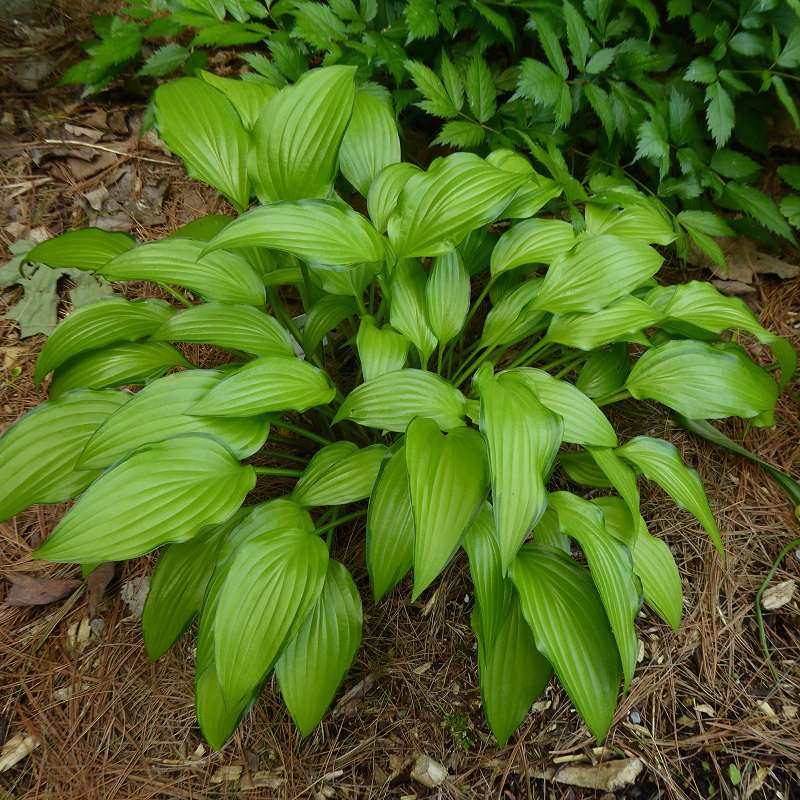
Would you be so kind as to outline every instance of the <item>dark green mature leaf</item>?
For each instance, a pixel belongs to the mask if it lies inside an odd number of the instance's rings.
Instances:
[[[409,344],[408,339],[387,325],[379,328],[372,316],[365,316],[361,318],[356,340],[358,355],[365,383],[382,374],[400,369],[405,365]]]
[[[425,0],[408,0],[403,11],[409,32],[408,40],[426,39],[435,36],[439,30],[439,20],[437,14],[436,6]]]
[[[480,145],[486,137],[486,131],[479,124],[465,120],[452,120],[445,123],[433,143],[445,145],[456,148],[474,148]]]
[[[181,434],[206,434],[224,443],[237,458],[245,458],[256,452],[266,441],[270,426],[267,417],[251,417],[240,419],[195,416],[185,413],[225,377],[225,373],[215,370],[188,370],[160,378],[137,393],[99,428],[88,442],[79,460],[81,469],[99,469],[107,467],[122,457],[144,445],[153,443]]]
[[[227,78],[203,70],[198,74],[202,79],[223,94],[227,98],[238,114],[244,127],[249,130],[254,127],[262,110],[269,100],[277,93],[278,89],[266,82]]]
[[[206,242],[180,237],[148,243],[120,255],[103,266],[99,271],[106,279],[114,281],[142,280],[183,286],[208,300],[226,303],[241,303],[259,306],[264,304],[264,285],[256,272],[241,255],[223,251],[203,254]]]
[[[795,236],[785,219],[772,199],[754,187],[731,181],[726,184],[723,197],[733,207],[745,212],[770,231],[779,235],[796,244]]]
[[[513,226],[498,239],[491,256],[491,272],[493,276],[526,264],[550,264],[556,257],[569,251],[573,247],[575,240],[574,228],[568,223],[560,220],[538,219],[528,219]]]
[[[160,341],[123,344],[83,353],[64,363],[56,372],[48,388],[49,398],[55,399],[74,389],[81,388],[97,389],[127,385],[142,384],[163,374],[175,366],[188,368],[192,366],[176,349]]]
[[[441,80],[430,68],[420,62],[409,60],[404,64],[406,70],[424,99],[415,105],[432,115],[443,118],[452,118],[458,116],[458,110]]]
[[[353,661],[361,640],[362,626],[362,607],[358,591],[350,574],[339,561],[329,560],[323,586],[315,605],[297,634],[287,643],[275,665],[275,669],[283,699],[301,735],[307,736],[322,719]]]
[[[112,297],[75,310],[62,320],[43,346],[38,358],[34,377],[37,384],[48,374],[71,358],[86,351],[125,341],[134,341],[152,334],[171,317],[174,309],[162,300],[129,301],[119,297]]]
[[[233,106],[221,93],[200,78],[182,78],[160,85],[154,96],[159,132],[169,148],[181,158],[191,176],[209,184],[224,194],[239,211],[247,207],[250,195],[247,167],[248,137]]]
[[[415,529],[413,600],[417,598],[441,572],[456,552],[467,527],[485,498],[488,485],[486,465],[485,445],[479,433],[473,429],[458,427],[445,434],[440,433],[437,422],[418,416],[409,424],[406,435],[405,452]]]
[[[135,242],[128,234],[111,232],[96,228],[86,228],[67,232],[36,245],[25,256],[27,261],[45,264],[54,268],[73,268],[91,271],[97,271],[118,255],[135,247]]]
[[[383,260],[384,250],[381,238],[366,218],[346,206],[323,200],[307,200],[296,202],[277,202],[259,206],[242,215],[221,231],[204,249],[204,254],[222,249],[248,246],[269,248],[290,253],[304,260],[331,265],[345,265]]]
[[[466,407],[466,401],[462,393],[438,375],[422,370],[406,368],[383,374],[355,388],[347,397],[337,412],[334,422],[349,419],[363,426],[404,433],[408,424],[415,416],[423,416],[435,421],[443,431],[463,426]]]
[[[627,345],[623,343],[618,343],[607,349],[600,349],[590,352],[579,373],[575,385],[585,394],[593,399],[599,399],[613,394],[619,391],[623,386],[629,371],[629,357]]]
[[[716,81],[710,84],[706,91],[706,117],[708,128],[713,137],[717,147],[723,147],[729,139],[735,122],[735,111],[733,103],[729,95],[720,82]]]
[[[135,558],[165,543],[186,541],[196,535],[202,527],[226,521],[235,511],[255,484],[256,475],[252,467],[240,465],[224,445],[207,436],[187,435],[143,447],[121,463],[98,478],[67,513],[45,543],[32,554],[40,559],[81,563]]]
[[[537,648],[553,666],[557,676],[592,733],[599,742],[604,739],[613,718],[620,681],[620,664],[618,651],[599,597],[588,571],[557,549],[541,545],[524,546],[512,565],[511,577],[519,593],[523,614],[534,635]]]
[[[563,79],[555,72],[542,62],[526,57],[520,64],[519,80],[517,90],[519,94],[537,104],[552,107],[558,102],[564,83]]]
[[[582,72],[584,70],[591,42],[589,31],[580,12],[567,0],[563,0],[562,8],[566,26],[567,39],[572,59],[577,69]]]
[[[442,348],[462,331],[469,309],[470,303],[470,278],[458,249],[436,257],[427,280],[425,290],[427,317],[432,331],[439,343]]]
[[[34,503],[54,503],[69,500],[91,483],[99,473],[95,471],[76,471],[76,463],[85,445],[99,426],[122,405],[128,400],[129,396],[122,392],[81,390],[69,394],[57,400],[48,400],[20,418],[0,436],[0,520],[8,519]]]
[[[323,197],[328,196],[335,177],[340,145],[352,113],[355,95],[355,67],[338,65],[308,71],[295,85],[284,88],[268,104],[261,113],[255,129],[255,159],[254,180],[259,198],[263,202]]]
[[[236,417],[255,416],[275,411],[305,411],[312,407],[329,403],[335,395],[335,389],[323,371],[299,358],[279,356],[268,356],[254,359],[235,371],[228,374],[197,402],[187,409],[187,413],[200,416]]]

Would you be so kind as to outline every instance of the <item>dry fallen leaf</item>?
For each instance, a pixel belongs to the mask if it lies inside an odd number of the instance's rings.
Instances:
[[[68,628],[66,634],[66,648],[74,655],[80,655],[85,649],[88,644],[92,634],[92,629],[89,617],[85,616],[78,622],[72,623]]]
[[[374,673],[370,673],[365,678],[350,689],[345,694],[338,702],[333,712],[333,717],[342,716],[349,716],[353,714],[357,708],[361,700],[377,681],[377,675]]]
[[[778,609],[790,602],[794,596],[796,588],[796,582],[791,579],[779,583],[767,589],[762,596],[762,606],[764,610],[771,611]]]
[[[95,568],[86,579],[88,594],[88,614],[91,619],[95,619],[98,615],[98,609],[107,588],[114,576],[115,572],[115,562],[106,562]]]
[[[643,769],[643,763],[637,758],[629,758],[614,761],[606,762],[593,766],[585,765],[571,765],[563,767],[553,776],[553,780],[564,784],[603,791],[612,792],[633,784]]]
[[[448,771],[443,765],[423,754],[418,756],[410,773],[410,777],[417,782],[429,788],[434,788],[442,784],[448,778]]]
[[[714,709],[710,705],[706,704],[696,704],[694,707],[695,711],[706,716],[710,717],[714,717],[716,713]]]
[[[130,615],[137,618],[141,617],[149,589],[149,578],[146,576],[137,576],[126,582],[122,586],[120,590],[120,596]]]
[[[59,601],[81,586],[81,581],[73,579],[51,579],[38,577],[21,573],[11,573],[6,576],[11,585],[5,600],[5,606],[24,607],[47,604]]]
[[[213,784],[219,784],[229,782],[237,781],[241,776],[243,769],[243,765],[229,765],[218,768],[216,772],[211,776],[210,781]]]
[[[757,706],[763,715],[771,719],[775,719],[777,715],[771,705],[766,701],[762,700],[757,703]]]
[[[33,752],[40,744],[40,738],[34,735],[29,735],[17,734],[11,738],[5,743],[0,751],[0,772],[4,772],[10,769]]]

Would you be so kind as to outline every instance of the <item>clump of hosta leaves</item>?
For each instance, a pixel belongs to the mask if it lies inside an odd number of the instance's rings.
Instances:
[[[0,519],[34,504],[76,500],[34,557],[83,565],[132,558],[162,547],[142,619],[146,650],[156,659],[197,619],[197,717],[208,742],[220,748],[273,673],[290,714],[304,736],[320,722],[353,661],[361,636],[362,598],[347,568],[329,555],[336,528],[366,514],[366,564],[375,602],[400,585],[419,599],[465,549],[474,586],[473,622],[484,711],[497,740],[506,742],[554,672],[594,736],[605,738],[620,694],[634,679],[637,651],[635,622],[643,601],[673,628],[680,624],[683,603],[680,576],[666,543],[650,534],[639,508],[639,481],[654,481],[697,519],[723,557],[723,542],[699,478],[671,443],[643,435],[621,442],[602,407],[623,399],[653,400],[698,421],[738,416],[769,426],[778,394],[795,369],[795,354],[786,342],[762,328],[745,305],[700,282],[661,287],[655,280],[676,230],[655,204],[627,189],[573,203],[569,221],[548,213],[562,190],[512,150],[448,155],[424,169],[402,161],[397,131],[384,91],[356,81],[355,68],[337,66],[318,69],[258,102],[243,87],[188,78],[161,87],[156,95],[158,131],[193,175],[219,189],[242,214],[237,218],[204,216],[159,242],[137,243],[125,235],[90,229],[69,232],[29,251],[31,261],[88,270],[112,282],[147,281],[167,287],[175,302],[112,298],[75,311],[64,319],[41,350],[35,378],[48,382],[49,398],[0,437]],[[212,370],[190,363],[179,343],[211,344],[230,354],[230,363]],[[751,359],[731,330],[769,346],[777,362],[779,379]],[[285,491],[261,503],[246,504],[260,474],[286,478]],[[570,479],[574,491],[552,490],[556,471]],[[310,457],[287,436],[302,437],[317,448]]]

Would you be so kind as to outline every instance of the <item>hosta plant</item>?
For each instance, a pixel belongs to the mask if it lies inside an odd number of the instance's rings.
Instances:
[[[69,314],[42,347],[35,378],[47,382],[49,397],[0,438],[0,519],[36,503],[75,502],[33,557],[83,565],[134,558],[161,547],[143,617],[144,646],[155,660],[197,619],[196,714],[207,741],[220,748],[273,673],[289,712],[303,735],[315,729],[349,670],[361,638],[362,600],[349,570],[329,555],[336,528],[365,515],[367,570],[375,602],[402,583],[413,601],[431,591],[447,564],[466,550],[474,588],[473,623],[484,711],[498,742],[506,742],[554,673],[598,741],[610,726],[619,694],[631,685],[638,651],[635,621],[643,602],[674,628],[681,624],[682,596],[678,571],[666,543],[650,534],[639,510],[639,481],[654,481],[697,518],[723,557],[723,543],[697,473],[685,465],[673,444],[645,435],[621,442],[602,407],[624,399],[657,401],[691,419],[745,418],[769,426],[779,391],[795,370],[794,351],[760,326],[746,306],[701,282],[662,286],[655,280],[676,230],[651,202],[625,187],[612,187],[572,209],[568,220],[547,212],[558,204],[559,188],[513,151],[448,155],[423,169],[401,160],[398,135],[383,92],[356,82],[352,67],[316,69],[257,104],[243,87],[188,78],[163,86],[156,96],[159,132],[192,174],[218,188],[241,214],[200,218],[159,242],[137,243],[125,235],[90,229],[68,232],[31,250],[31,261],[92,271],[115,283],[146,281],[163,286],[174,302],[116,296]],[[209,344],[229,355],[214,369],[192,364],[182,343]],[[750,358],[744,346],[754,339],[771,349],[778,369],[773,374]],[[246,502],[261,475],[286,488],[261,503]]]

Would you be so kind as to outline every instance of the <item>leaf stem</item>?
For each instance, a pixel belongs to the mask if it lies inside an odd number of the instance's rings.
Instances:
[[[552,343],[545,338],[542,338],[537,341],[526,350],[517,356],[508,366],[509,369],[529,362],[532,358],[548,348]]]
[[[187,307],[191,307],[194,305],[188,299],[179,292],[168,285],[160,282],[157,285],[171,296],[182,304]]]
[[[286,422],[283,420],[278,420],[273,424],[279,427],[309,439],[323,446],[329,445],[331,441],[316,433],[299,426]]]
[[[367,513],[366,509],[361,509],[336,519],[325,525],[316,529],[316,534],[321,534],[336,527],[363,516]]]
[[[299,478],[303,473],[302,471],[290,469],[254,466],[254,470],[257,475],[266,475],[273,476],[292,477]]]
[[[631,396],[627,389],[622,389],[616,393],[600,400],[595,401],[596,405],[602,406],[621,401],[630,398]]]

